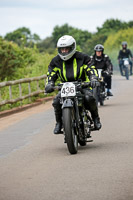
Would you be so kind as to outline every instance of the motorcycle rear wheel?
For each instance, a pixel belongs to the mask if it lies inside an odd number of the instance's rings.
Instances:
[[[68,149],[71,155],[72,154],[76,154],[78,151],[78,138],[76,133],[75,124],[75,116],[74,109],[71,107],[67,107],[69,108],[64,108],[63,111],[63,123],[65,135],[65,137]]]

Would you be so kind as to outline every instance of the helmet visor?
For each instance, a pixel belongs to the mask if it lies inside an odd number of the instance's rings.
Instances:
[[[69,54],[74,50],[75,46],[75,44],[72,44],[72,45],[64,47],[58,47],[58,51],[60,55],[65,56]]]

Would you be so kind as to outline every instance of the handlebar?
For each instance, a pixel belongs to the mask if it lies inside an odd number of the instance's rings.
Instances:
[[[80,82],[74,81],[76,82],[72,82],[78,87],[78,86],[85,87],[90,86],[90,82]],[[57,85],[59,86],[55,86],[52,88],[56,91],[62,90],[61,89],[61,88],[63,84],[64,83],[60,83],[60,84]]]

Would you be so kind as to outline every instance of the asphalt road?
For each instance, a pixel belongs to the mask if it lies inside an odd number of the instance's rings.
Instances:
[[[45,111],[41,110],[36,113],[29,115],[25,113],[25,117],[0,131],[0,200],[82,200],[133,200],[133,77],[128,81],[122,77],[117,76],[113,78],[113,90],[114,96],[105,102],[105,106],[99,107],[99,111],[102,124],[102,130],[93,132],[92,137],[94,141],[85,147],[79,147],[78,155],[70,155],[64,142],[62,135],[53,135],[54,119],[53,110],[51,106]],[[19,113],[15,116],[19,118]]]

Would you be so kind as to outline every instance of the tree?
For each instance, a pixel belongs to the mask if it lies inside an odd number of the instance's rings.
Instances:
[[[103,24],[101,28],[97,27],[97,32],[101,34],[105,34],[108,35],[113,32],[119,31],[120,29],[124,29],[128,28],[128,24],[125,22],[123,22],[117,19],[110,19],[106,20]]]
[[[64,35],[70,35],[74,37],[76,41],[77,44],[82,48],[87,40],[91,38],[92,34],[89,32],[85,30],[86,31],[80,30],[82,29],[75,28],[71,26],[67,25],[69,24],[65,24],[61,26],[55,26],[53,31],[52,34],[53,40],[55,44],[55,48],[56,46],[56,44],[59,38]]]
[[[20,48],[18,45],[11,42],[6,41],[0,38],[0,81],[3,81],[6,77],[6,81],[7,80],[15,79],[15,74],[17,74],[17,69],[19,68],[23,68],[29,64],[34,62],[34,57],[32,56],[33,50],[26,48]]]
[[[31,34],[31,33],[30,29],[29,29],[25,27],[21,27],[23,28],[18,28],[18,29],[12,32],[6,34],[6,36],[4,38],[5,40],[12,41],[16,43],[20,46],[28,46],[33,47],[34,45],[34,43],[36,43],[40,41],[40,37],[36,34]]]
[[[55,44],[52,37],[47,37],[47,38],[43,40],[38,43],[37,44],[37,48],[38,48],[40,52],[47,52],[51,54],[53,54],[55,50]]]
[[[90,55],[94,54],[94,49],[95,45],[100,44],[102,44],[103,45],[107,38],[107,36],[103,34],[99,34],[95,33],[97,34],[93,34],[92,38],[87,40],[83,48],[82,49],[83,52],[89,55]]]
[[[133,21],[129,21],[128,24],[128,25],[131,29],[133,26]]]

